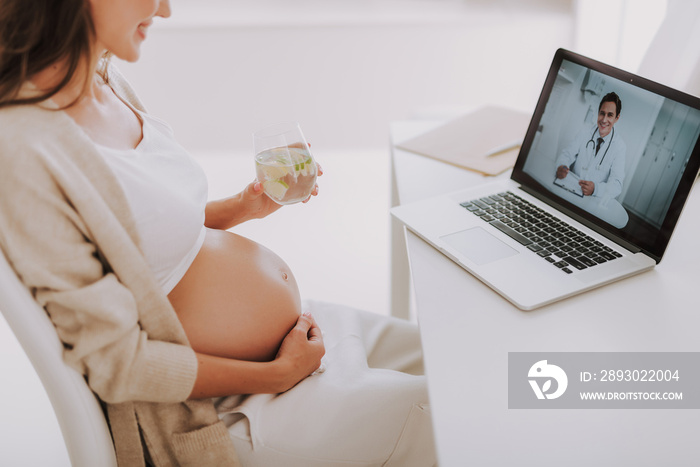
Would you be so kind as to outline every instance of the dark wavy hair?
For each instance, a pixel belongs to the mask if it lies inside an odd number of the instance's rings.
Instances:
[[[605,102],[613,102],[616,106],[616,117],[619,117],[622,108],[622,104],[620,99],[618,95],[614,92],[610,92],[603,97],[599,105],[599,112]]]
[[[96,66],[93,48],[95,31],[88,0],[0,0],[0,107],[22,104],[34,104],[52,97],[73,80],[77,78],[83,80],[83,93],[87,91],[92,79],[90,71]],[[18,93],[23,84],[38,72],[57,63],[64,64],[60,81],[54,86],[38,95],[27,97],[19,97]],[[106,80],[106,63],[101,72]],[[84,94],[80,94],[68,107],[74,104]],[[83,77],[78,76],[79,71],[85,73]]]

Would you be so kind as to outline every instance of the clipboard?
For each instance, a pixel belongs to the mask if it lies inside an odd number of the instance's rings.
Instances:
[[[411,139],[396,145],[398,148],[436,159],[462,168],[488,175],[497,175],[513,167],[518,156],[521,144],[530,122],[531,114],[496,106],[485,106]]]
[[[580,178],[570,170],[569,171],[564,179],[559,179],[555,177],[553,183],[558,186],[580,197],[584,197],[581,186],[579,184]]]

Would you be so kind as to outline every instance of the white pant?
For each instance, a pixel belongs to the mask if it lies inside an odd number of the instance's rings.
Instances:
[[[220,415],[228,427],[243,466],[286,467],[375,466],[428,467],[436,464],[432,430],[419,336],[415,326],[405,321],[328,303],[306,302],[304,307],[309,310],[323,332],[326,351],[324,359],[325,371],[309,377],[287,392],[277,395],[261,394],[220,398],[215,401]]]

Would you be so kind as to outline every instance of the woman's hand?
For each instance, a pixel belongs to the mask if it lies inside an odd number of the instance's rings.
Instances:
[[[208,202],[205,211],[205,226],[214,229],[226,230],[239,224],[251,219],[262,218],[278,210],[281,206],[273,201],[265,194],[261,183],[257,181],[253,181],[247,185],[243,191],[232,197]]]
[[[275,360],[263,362],[238,360],[205,354],[196,353],[198,363],[196,380],[190,395],[190,399],[199,399],[225,396],[233,394],[250,394],[265,393],[274,394],[287,391],[318,369],[325,351],[321,330],[311,315],[304,313],[298,320],[296,324],[283,340]]]
[[[245,220],[263,218],[281,208],[281,205],[273,201],[269,196],[265,195],[263,188],[262,183],[256,180],[248,184],[244,190],[238,195],[240,200],[241,206],[246,211]]]
[[[304,313],[299,318],[295,326],[288,334],[283,341],[274,362],[279,365],[282,376],[281,380],[282,391],[286,391],[311,374],[321,366],[321,359],[325,353],[325,349],[321,331],[311,314]]]
[[[314,188],[311,193],[311,195],[305,200],[301,202],[306,203],[311,199],[311,196],[317,196],[319,192],[319,189],[318,184],[315,184]],[[320,165],[321,164],[316,163],[317,169],[317,177],[323,175],[323,171]]]
[[[278,210],[281,206],[274,201],[264,193],[262,183],[256,180],[248,184],[242,192],[232,197],[207,203],[205,214],[205,226],[209,228],[225,230],[251,219],[261,219]],[[309,197],[303,203],[308,202],[312,196],[317,196],[319,192],[318,184],[316,184]],[[320,165],[316,163],[318,176],[322,175],[323,171]]]

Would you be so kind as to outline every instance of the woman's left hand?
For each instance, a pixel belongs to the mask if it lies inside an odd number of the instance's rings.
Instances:
[[[319,192],[319,187],[317,183],[316,183],[313,190],[312,189],[311,195],[305,200],[301,202],[306,203],[311,199],[312,196],[317,196]],[[317,177],[323,175],[323,171],[320,165],[321,164],[316,163],[317,169]]]

